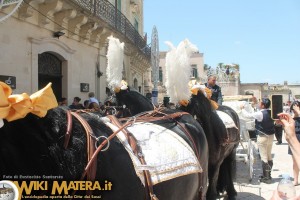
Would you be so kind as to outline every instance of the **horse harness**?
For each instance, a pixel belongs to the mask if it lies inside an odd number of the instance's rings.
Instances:
[[[113,115],[107,116],[114,125],[118,127],[118,130],[113,133],[107,138],[97,147],[94,143],[98,141],[101,136],[98,138],[95,136],[90,126],[87,122],[79,113],[81,112],[89,113],[83,110],[73,111],[67,110],[67,130],[65,135],[64,144],[64,149],[68,148],[69,141],[71,137],[72,129],[72,115],[81,123],[85,130],[87,141],[87,164],[81,177],[82,181],[86,175],[87,180],[95,180],[97,168],[97,164],[96,160],[97,156],[104,146],[107,145],[105,150],[109,147],[109,143],[121,130],[124,133],[130,146],[135,154],[143,165],[146,165],[146,161],[139,145],[136,139],[126,128],[128,126],[136,122],[148,122],[162,120],[175,120],[182,130],[186,135],[192,142],[193,148],[199,161],[200,161],[200,156],[196,145],[194,140],[187,129],[186,129],[184,124],[176,120],[182,116],[188,114],[187,112],[179,112],[168,114],[163,113],[158,110],[143,113],[139,115],[134,117],[126,118],[127,120],[124,124],[120,123],[126,119],[118,119]],[[147,184],[146,191],[146,199],[155,200],[159,200],[154,193],[153,186],[149,170],[144,170],[144,176]],[[87,191],[87,195],[91,195],[92,191]],[[74,190],[73,196],[75,192]]]

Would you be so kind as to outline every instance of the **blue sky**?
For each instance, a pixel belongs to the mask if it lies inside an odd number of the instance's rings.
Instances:
[[[204,54],[204,63],[214,67],[219,63],[236,63],[240,65],[241,83],[256,83],[267,82],[271,84],[282,84],[286,80],[290,83],[300,83],[300,0],[294,0],[187,0],[183,1],[179,0],[144,0],[144,31],[148,36],[148,43],[151,43],[151,35],[154,24],[158,30],[160,52],[169,50],[164,42],[169,41],[177,46],[183,39],[187,38],[198,47],[200,52]]]

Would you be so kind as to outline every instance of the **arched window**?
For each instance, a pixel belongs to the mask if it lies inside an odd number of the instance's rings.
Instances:
[[[161,82],[162,84],[163,80],[163,74],[162,67],[159,67],[159,82]]]
[[[138,89],[138,82],[136,78],[134,80],[134,87],[137,91]]]
[[[198,74],[197,65],[193,65],[195,64],[191,65],[191,76],[194,78],[198,78]]]
[[[44,52],[44,53],[38,55],[38,88],[40,89],[44,87],[50,82],[52,82],[52,85],[53,91],[57,99],[61,99],[62,97],[62,62],[57,56],[53,54],[48,52]]]

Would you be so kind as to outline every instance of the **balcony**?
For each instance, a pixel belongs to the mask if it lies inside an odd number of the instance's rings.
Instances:
[[[82,8],[84,12],[85,12],[89,15],[91,15],[96,18],[101,20],[108,24],[111,28],[113,28],[117,31],[123,35],[129,40],[144,54],[146,58],[150,61],[151,57],[151,48],[149,47],[144,39],[138,32],[126,17],[112,4],[106,0],[70,0]]]

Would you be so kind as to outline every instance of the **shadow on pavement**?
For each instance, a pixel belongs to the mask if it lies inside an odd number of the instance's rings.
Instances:
[[[248,199],[255,200],[253,199],[258,200],[264,200],[266,199],[262,197],[254,194],[253,193],[245,192],[238,192],[237,199],[238,200],[242,200],[243,198],[243,200]]]

